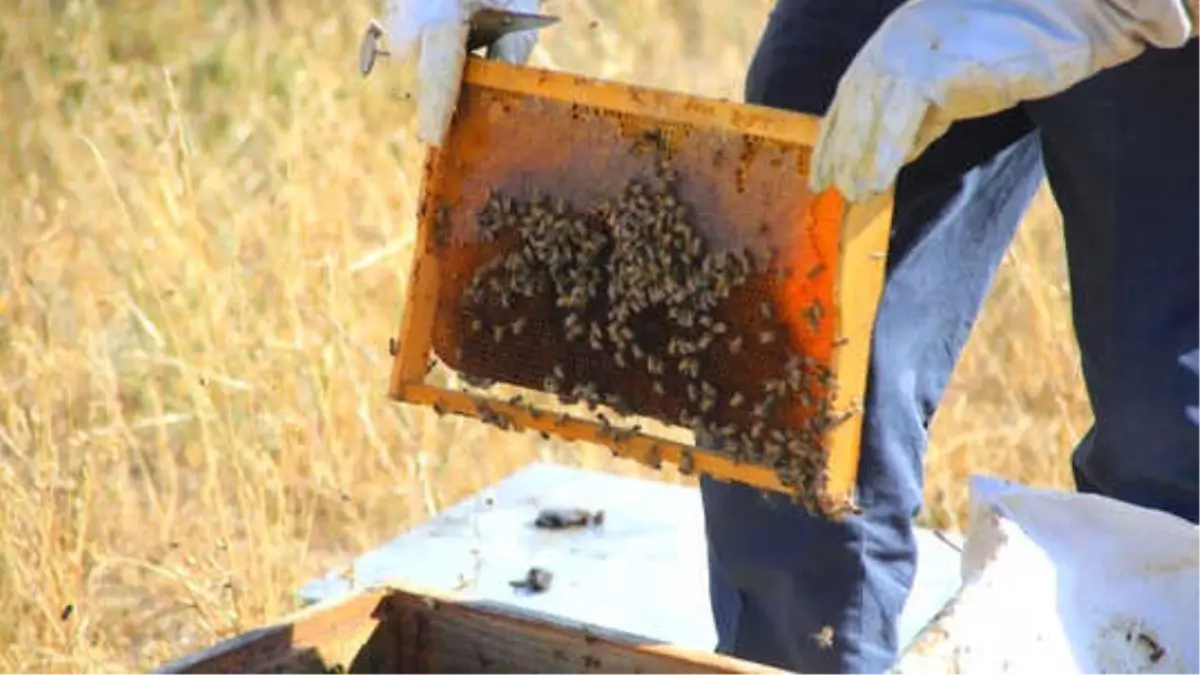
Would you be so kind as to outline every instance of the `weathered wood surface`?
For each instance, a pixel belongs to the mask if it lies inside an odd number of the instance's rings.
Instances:
[[[278,672],[433,673],[767,673],[783,671],[732,658],[670,646],[635,636],[486,602],[466,601],[440,592],[410,588],[394,588],[367,592],[335,603],[315,606],[275,625],[227,641],[162,667],[160,673],[273,673]]]

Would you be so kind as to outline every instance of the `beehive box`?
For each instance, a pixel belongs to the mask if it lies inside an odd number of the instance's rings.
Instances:
[[[410,587],[396,587],[363,592],[349,598],[309,608],[274,625],[249,632],[160,667],[159,673],[603,673],[778,673],[782,671],[751,662],[654,643],[636,636],[565,621],[553,616],[462,599],[442,593]]]
[[[833,517],[852,507],[870,334],[882,283],[890,218],[890,196],[850,208],[834,191],[814,196],[806,185],[818,121],[813,117],[471,58],[447,140],[427,156],[409,290],[390,386],[391,398],[512,428],[609,446],[615,453],[656,467],[669,461],[685,473],[701,473],[793,495],[796,501]],[[427,380],[432,354],[474,386],[436,386]],[[501,396],[488,389],[494,382],[514,387]],[[552,405],[575,406],[551,413]]]

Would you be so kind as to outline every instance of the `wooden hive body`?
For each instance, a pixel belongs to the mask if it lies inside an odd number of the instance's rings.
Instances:
[[[187,655],[159,667],[157,673],[581,673],[780,673],[784,671],[744,660],[665,645],[637,636],[569,621],[551,615],[536,613],[407,585],[393,585],[386,588],[372,589],[306,609],[273,624],[233,637],[207,649]]]
[[[853,498],[870,336],[883,277],[890,220],[890,195],[851,208],[833,191],[814,196],[807,186],[809,161],[819,121],[812,117],[471,58],[457,111],[445,143],[427,156],[409,291],[390,386],[391,398],[517,428],[609,446],[615,453],[654,466],[669,461],[684,470],[795,495],[796,500],[832,516],[845,511]],[[565,256],[595,293],[584,307],[559,306],[554,295],[521,296],[482,276],[480,269],[507,256],[513,265],[489,268],[495,277],[562,286],[559,258]],[[641,289],[643,272],[655,279],[671,275],[669,296],[706,305],[702,320],[689,309],[645,302],[615,319],[609,287]],[[548,412],[544,405],[548,385],[559,392],[582,386],[614,398],[605,403],[640,421],[638,429],[609,412],[602,418]],[[455,371],[523,389],[520,402],[481,390],[463,391],[427,383],[431,353]],[[686,223],[704,251],[683,240],[679,259],[656,269],[637,261],[667,254],[648,237],[683,228]],[[533,222],[573,221],[584,242],[572,249],[533,231]],[[665,429],[653,433],[654,422],[678,426],[689,417],[704,417],[703,445]],[[617,210],[612,201],[623,193],[625,206],[658,204],[658,225]],[[492,223],[527,222],[529,230],[480,231],[484,212]],[[792,459],[788,447],[805,447],[804,462]],[[652,196],[656,189],[671,190],[671,198]],[[730,287],[728,269],[742,270]],[[539,210],[519,204],[541,199]],[[631,180],[645,187],[629,193]],[[477,284],[474,300],[462,299]]]

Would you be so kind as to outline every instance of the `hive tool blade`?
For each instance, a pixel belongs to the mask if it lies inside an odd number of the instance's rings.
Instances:
[[[472,14],[467,50],[472,51],[485,47],[489,49],[489,57],[493,56],[491,51],[501,39],[510,34],[522,33],[537,30],[558,23],[559,17],[536,13],[515,11],[493,8],[484,8]],[[523,61],[529,54],[525,54],[515,58]],[[503,60],[511,60],[504,55],[499,55]],[[528,47],[532,50],[532,40]]]

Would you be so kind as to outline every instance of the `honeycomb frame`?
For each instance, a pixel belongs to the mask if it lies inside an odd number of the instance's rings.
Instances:
[[[607,446],[616,454],[656,468],[667,461],[681,470],[788,494],[832,518],[853,509],[870,338],[884,274],[891,212],[891,194],[850,206],[833,190],[813,196],[805,184],[819,120],[812,116],[471,58],[466,67],[458,108],[443,145],[427,152],[417,220],[417,236],[389,389],[390,399],[491,422],[559,438]],[[783,482],[774,468],[733,458],[718,451],[640,431],[614,432],[610,425],[570,414],[557,414],[486,393],[462,391],[427,383],[431,353],[455,370],[463,370],[464,323],[446,303],[468,281],[463,278],[497,248],[480,241],[474,223],[485,200],[494,190],[564,199],[581,208],[640,178],[661,162],[670,162],[685,184],[684,202],[698,204],[697,229],[723,249],[750,248],[783,263],[788,275],[765,293],[780,312],[793,318],[815,303],[825,314],[808,328],[796,320],[785,337],[826,366],[837,384],[818,394],[838,422],[823,432],[823,479],[816,493],[803,495]],[[534,394],[544,390],[525,377],[497,378]]]

